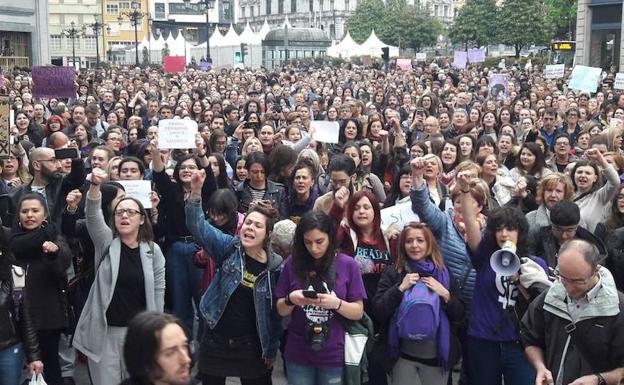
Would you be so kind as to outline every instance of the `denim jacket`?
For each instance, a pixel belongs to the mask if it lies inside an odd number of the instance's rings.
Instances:
[[[213,280],[201,299],[199,308],[209,328],[214,329],[224,312],[230,297],[239,285],[242,279],[244,270],[244,260],[239,238],[222,232],[206,221],[201,206],[201,201],[189,201],[185,204],[186,225],[190,232],[199,242],[208,255],[212,257],[215,263],[217,270]],[[281,269],[282,258],[271,251],[268,256],[267,269],[258,276],[253,289],[256,317],[256,324],[262,349],[262,357],[271,359],[276,356],[280,337],[283,330],[280,316],[277,311],[276,300],[273,294],[273,290],[277,283]]]

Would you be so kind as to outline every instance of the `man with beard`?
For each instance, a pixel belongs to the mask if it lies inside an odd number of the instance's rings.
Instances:
[[[348,193],[352,194],[354,191],[353,186],[356,170],[355,162],[349,156],[342,154],[333,155],[328,167],[330,180],[330,189],[328,192],[317,199],[314,205],[314,210],[320,210],[329,215],[334,199],[334,194],[340,190],[344,193]]]
[[[62,175],[61,170],[61,161],[55,157],[55,152],[53,149],[40,147],[33,150],[30,155],[30,161],[34,177],[30,183],[20,186],[9,193],[10,205],[8,212],[0,213],[4,224],[12,224],[16,211],[17,206],[21,198],[25,195],[32,192],[37,192],[44,196],[50,216],[50,220],[60,226],[62,214],[67,194],[72,190],[80,188],[84,182],[86,175],[83,161],[79,158],[73,159],[71,166],[71,172],[66,175]]]
[[[129,323],[123,349],[124,360],[130,377],[119,385],[188,385],[190,381],[190,375],[191,361],[188,341],[180,321],[170,314],[153,312],[142,312],[135,316]]]

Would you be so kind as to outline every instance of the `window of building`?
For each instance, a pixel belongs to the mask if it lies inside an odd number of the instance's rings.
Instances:
[[[125,10],[130,9],[130,2],[121,2],[119,3],[119,7],[121,10]]]
[[[162,19],[166,17],[165,10],[165,4],[163,3],[155,3],[155,18],[160,19]]]
[[[95,36],[87,36],[83,38],[84,42],[84,49],[89,50],[95,50],[96,48],[96,41]]]
[[[227,0],[223,0],[222,2],[221,0],[220,13],[220,20],[225,21],[231,21],[233,18],[233,14],[232,5],[231,1]]]
[[[266,13],[267,15],[272,13],[271,6],[271,1],[273,0],[266,0]]]
[[[314,12],[314,5],[313,1],[315,0],[309,0],[309,12],[312,13]]]
[[[278,0],[278,12],[279,14],[283,14],[284,12],[284,0]]]
[[[61,49],[62,39],[61,35],[51,35],[50,38],[50,48],[53,50],[59,50]]]
[[[445,5],[444,8],[444,17],[448,17],[449,15],[449,7]]]
[[[65,49],[70,49],[70,50],[74,47],[77,49],[81,48],[80,47],[80,39],[79,37],[75,37],[74,39],[68,37],[68,38],[63,39],[65,43]]]
[[[117,4],[110,4],[110,3],[106,5],[107,14],[110,15],[117,15],[119,12],[119,8]]]
[[[345,9],[346,11],[350,11],[350,0],[345,0]]]
[[[255,8],[252,4],[250,8],[251,16],[252,18],[255,17]]]
[[[291,0],[291,13],[293,13],[297,12],[297,0]]]

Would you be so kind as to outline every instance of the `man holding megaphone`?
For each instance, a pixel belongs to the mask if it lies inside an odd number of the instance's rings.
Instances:
[[[502,376],[506,385],[520,385],[533,384],[535,380],[535,371],[526,358],[519,342],[519,321],[525,308],[541,291],[550,286],[546,264],[541,258],[529,258],[527,253],[528,237],[528,223],[522,212],[517,208],[505,206],[492,211],[487,219],[487,226],[482,235],[480,226],[476,218],[475,204],[470,193],[477,183],[466,173],[460,172],[457,177],[457,182],[461,188],[462,193],[460,199],[466,230],[466,239],[472,264],[477,273],[474,296],[470,314],[467,345],[468,359],[468,374],[471,382],[486,385],[500,384]]]

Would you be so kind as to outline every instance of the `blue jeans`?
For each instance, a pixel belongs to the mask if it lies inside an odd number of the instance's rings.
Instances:
[[[24,364],[24,354],[22,344],[18,343],[0,351],[0,384],[19,384]]]
[[[304,366],[288,361],[286,361],[286,365],[288,376],[288,385],[342,385],[343,367],[327,369]]]
[[[489,341],[469,336],[467,342],[467,350],[469,358],[468,363],[468,373],[471,384],[488,385],[501,385],[503,376],[505,385],[533,385],[535,382],[536,373],[533,367],[529,363],[519,342],[502,343],[493,341]]]
[[[193,322],[194,318],[193,301],[198,308],[200,298],[199,287],[202,270],[195,266],[193,262],[193,258],[198,249],[197,244],[176,241],[168,248],[166,256],[166,276],[167,288],[170,294],[171,305],[173,312],[182,322],[188,337],[192,341],[193,331]]]

